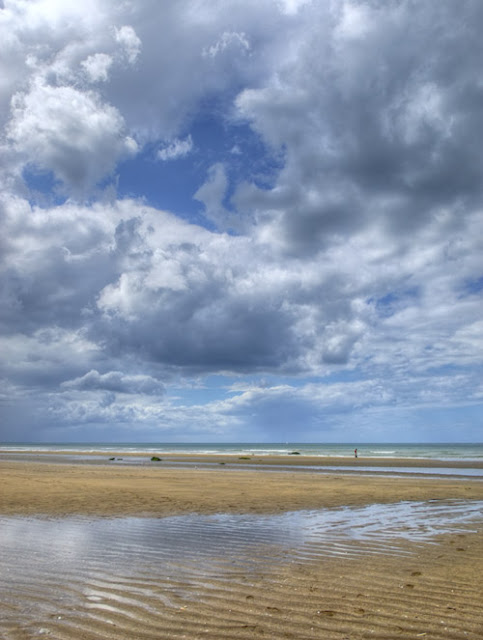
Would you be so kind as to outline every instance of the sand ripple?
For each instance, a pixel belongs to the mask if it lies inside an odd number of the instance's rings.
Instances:
[[[288,513],[271,516],[238,515],[182,516],[163,518],[77,518],[55,519],[0,517],[0,636],[6,640],[17,640],[45,636],[61,640],[113,638],[332,638],[342,640],[369,638],[481,639],[483,626],[482,599],[482,555],[483,501],[436,501]]]

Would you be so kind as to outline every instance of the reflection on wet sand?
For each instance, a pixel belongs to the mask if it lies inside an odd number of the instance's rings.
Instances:
[[[483,524],[483,501],[454,500],[373,505],[269,515],[188,515],[160,518],[93,518],[73,517],[60,519],[0,517],[0,636],[14,640],[42,635],[63,639],[72,638],[252,638],[258,634],[274,638],[344,638],[387,637],[396,630],[401,638],[479,637],[471,630],[483,622],[483,615],[479,609],[478,583],[471,584],[466,573],[476,569]],[[412,604],[418,603],[411,621],[407,612]],[[449,575],[459,562],[459,568],[450,580]],[[451,627],[456,635],[446,635]]]

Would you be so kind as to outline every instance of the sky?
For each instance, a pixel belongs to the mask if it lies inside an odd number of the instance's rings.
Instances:
[[[483,442],[483,3],[479,0],[138,0],[2,0],[0,12],[0,442]]]

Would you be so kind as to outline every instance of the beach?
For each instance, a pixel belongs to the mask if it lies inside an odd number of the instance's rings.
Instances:
[[[440,467],[441,461],[378,460],[380,467],[395,469],[393,474],[319,472],[335,461],[292,456],[242,460],[235,456],[209,457],[170,456],[169,462],[131,464],[96,456],[74,460],[49,454],[0,458],[0,515],[4,530],[12,532],[1,560],[10,573],[0,586],[0,636],[15,639],[46,635],[62,639],[127,638],[324,638],[341,640],[371,638],[459,638],[480,639],[483,627],[483,513],[483,481],[479,478],[397,475],[398,466]],[[57,562],[42,564],[47,556],[65,547]],[[347,458],[336,463],[351,469],[361,461]],[[454,468],[475,467],[475,462],[459,462]],[[430,520],[440,523],[428,534]],[[150,557],[149,572],[144,565],[146,554]],[[17,590],[15,602],[7,596]],[[475,505],[470,517],[465,511]]]
[[[376,475],[319,473],[315,471],[295,472],[296,467],[326,466],[335,462],[331,459],[288,456],[253,458],[249,461],[232,456],[172,456],[157,463],[149,463],[148,457],[139,465],[122,464],[94,454],[72,464],[71,458],[60,462],[61,454],[44,454],[32,457],[22,456],[20,460],[3,459],[0,468],[0,513],[11,515],[52,515],[164,516],[182,513],[272,513],[302,509],[312,509],[414,500],[447,499],[483,499],[483,482],[462,481],[459,477],[438,478],[413,476],[388,479],[386,474]],[[397,469],[411,464],[415,469],[439,467],[445,463],[434,461],[387,460],[370,461],[371,465]],[[338,459],[337,464],[351,469],[362,460]],[[278,469],[266,471],[256,467],[262,465]],[[182,466],[165,465],[176,462]],[[457,461],[458,469],[465,463]],[[466,463],[471,468],[475,463]]]

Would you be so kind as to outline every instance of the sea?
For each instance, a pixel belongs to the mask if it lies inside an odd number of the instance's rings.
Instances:
[[[365,459],[378,458],[435,460],[448,461],[483,461],[483,443],[301,443],[172,443],[152,442],[148,443],[130,442],[112,442],[106,443],[90,442],[76,443],[54,442],[50,443],[20,442],[0,443],[0,452],[23,452],[27,453],[54,452],[70,454],[115,452],[138,455],[149,454],[194,454],[254,456],[286,455],[295,453],[308,456],[339,458],[354,455],[354,449],[358,450],[359,457]]]

